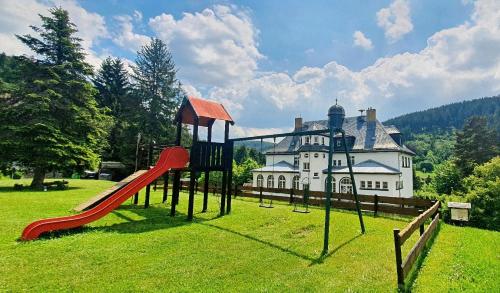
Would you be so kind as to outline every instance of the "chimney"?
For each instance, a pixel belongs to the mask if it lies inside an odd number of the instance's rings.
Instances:
[[[303,125],[303,121],[301,117],[296,117],[295,120],[295,126],[294,130],[297,131],[301,130]]]
[[[366,118],[368,122],[372,121],[376,121],[376,110],[370,107],[366,111]]]

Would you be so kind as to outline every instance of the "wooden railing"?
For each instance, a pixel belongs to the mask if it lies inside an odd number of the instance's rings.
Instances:
[[[440,203],[436,202],[427,210],[419,215],[402,230],[394,229],[394,239],[397,273],[398,287],[402,289],[404,288],[404,281],[428,241],[436,229],[439,222],[439,215],[438,211]],[[402,258],[401,247],[411,236],[419,228],[420,237],[404,260]],[[433,219],[425,231],[424,223],[432,216]]]
[[[415,216],[419,215],[420,211],[431,207],[434,203],[433,201],[424,199],[394,197],[374,195],[363,195],[358,195],[360,203],[361,209],[367,211],[371,211],[377,214],[380,212],[386,213]],[[303,202],[304,190],[256,187],[239,187],[235,195],[244,197],[248,197],[268,199],[279,201],[287,201],[290,203],[299,203]],[[332,193],[332,206],[341,209],[355,209],[356,207],[353,194]],[[309,191],[308,203],[311,205],[324,205],[325,197],[325,193],[317,191]]]

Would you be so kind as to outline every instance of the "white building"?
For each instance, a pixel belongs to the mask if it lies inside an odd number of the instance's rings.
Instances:
[[[371,108],[366,111],[366,116],[350,117],[345,118],[342,127],[346,133],[347,146],[350,153],[356,185],[359,194],[376,195],[398,197],[413,197],[412,158],[415,154],[402,144],[401,134],[395,126],[385,126],[376,119],[376,110]],[[288,189],[293,188],[303,190],[309,185],[311,191],[322,191],[326,190],[329,139],[328,134],[307,136],[288,136],[278,143],[266,153],[266,166],[253,170],[253,187],[283,188]],[[352,186],[341,136],[334,137],[333,172],[333,191],[343,193],[352,192]],[[295,131],[302,131],[326,129],[328,124],[328,120],[302,122],[302,118],[295,118]]]

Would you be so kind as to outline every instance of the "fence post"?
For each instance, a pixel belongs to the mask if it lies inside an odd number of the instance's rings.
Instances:
[[[293,186],[290,190],[290,196],[289,203],[292,204],[293,204],[294,200],[294,191]]]
[[[217,189],[217,184],[215,184],[213,188],[213,196],[215,196]]]
[[[262,186],[260,187],[259,198],[260,204],[264,203],[263,202],[263,188]]]
[[[420,236],[422,236],[424,234],[425,230],[424,223],[422,223],[419,228]],[[423,213],[424,211],[421,209],[418,210],[419,215]]]
[[[378,196],[376,193],[374,196],[374,215],[377,216],[378,214]]]
[[[397,274],[398,288],[401,290],[405,289],[404,288],[404,276],[402,266],[402,265],[401,244],[399,234],[400,230],[399,229],[393,229],[394,237],[395,254],[396,258]]]

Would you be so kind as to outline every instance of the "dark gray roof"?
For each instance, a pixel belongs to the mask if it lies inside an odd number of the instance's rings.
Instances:
[[[396,126],[392,125],[384,125],[385,131],[389,134],[400,134],[400,132],[398,128]]]
[[[354,144],[351,151],[402,151],[410,154],[414,154],[413,152],[403,145],[403,146],[398,145],[389,134],[398,132],[397,128],[393,126],[385,126],[377,120],[368,122],[365,117],[357,116],[359,117],[345,117],[343,124],[343,128],[348,136],[354,137]],[[299,148],[299,136],[288,136],[278,143],[274,149],[269,151],[268,153],[295,153]],[[327,129],[328,120],[304,121],[301,131],[316,130]]]
[[[396,169],[380,163],[373,160],[369,160],[358,163],[352,166],[353,170],[353,173],[364,174],[400,174],[400,171]],[[342,167],[337,167],[333,169],[333,173],[349,173],[349,169],[347,165]],[[323,169],[323,173],[327,173],[327,169]]]
[[[297,172],[299,171],[298,167],[295,167],[289,163],[285,161],[281,161],[277,163],[276,164],[262,167],[261,168],[253,169],[252,172]]]

